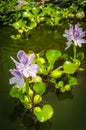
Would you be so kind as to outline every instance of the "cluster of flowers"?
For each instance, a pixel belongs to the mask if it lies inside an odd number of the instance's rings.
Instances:
[[[13,77],[9,80],[10,84],[16,84],[16,82],[18,87],[22,87],[24,84],[24,77],[29,78],[30,77],[35,78],[38,71],[39,71],[40,67],[36,64],[33,63],[33,61],[35,57],[34,53],[33,55],[32,53],[29,57],[24,51],[20,50],[17,55],[17,57],[19,61],[18,63],[12,56],[11,58],[15,64],[16,65],[16,69],[10,69],[11,74],[14,76],[15,77]]]
[[[81,28],[79,23],[78,22],[75,26],[75,28],[72,27],[74,26],[70,24],[70,26],[69,30],[65,30],[65,34],[62,35],[67,38],[68,42],[66,42],[67,47],[65,48],[68,49],[71,45],[73,42],[75,46],[77,46],[81,47],[83,43],[86,43],[86,40],[82,38],[85,37],[85,31],[81,30],[83,29]]]

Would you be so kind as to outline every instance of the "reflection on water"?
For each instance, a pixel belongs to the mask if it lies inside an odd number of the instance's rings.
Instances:
[[[32,111],[29,111],[25,109],[22,105],[23,104],[21,104],[18,102],[16,102],[12,113],[11,112],[10,119],[11,123],[13,123],[20,119],[21,119],[22,123],[22,124],[26,129],[27,127],[27,130],[30,130],[28,129],[32,130],[50,130],[52,125],[52,124],[51,120],[49,120],[45,122],[41,123],[37,121],[36,117],[33,115]],[[56,93],[58,100],[61,100],[59,101],[66,99],[73,99],[73,97],[72,92],[59,93],[57,90]]]
[[[71,91],[63,93],[62,93],[57,90],[56,93],[58,100],[60,100],[60,101],[65,99],[69,99],[67,98],[72,99],[73,99],[73,95]]]
[[[38,30],[34,30],[31,34],[31,36],[28,41],[20,40],[15,41],[10,38],[10,36],[13,32],[13,31],[12,27],[11,29],[4,27],[0,29],[0,75],[0,130],[27,130],[58,130],[56,129],[63,130],[86,130],[86,71],[77,73],[78,82],[79,84],[73,88],[72,92],[65,93],[63,94],[56,91],[50,90],[45,96],[45,101],[52,105],[54,109],[54,115],[52,119],[44,123],[39,123],[32,114],[31,112],[25,110],[21,105],[22,104],[17,104],[14,99],[10,98],[9,91],[11,87],[9,84],[9,77],[10,79],[9,69],[13,67],[14,65],[10,59],[10,55],[16,58],[16,53],[21,49],[25,50],[27,52],[28,50],[32,50],[36,52],[42,51],[42,50],[51,48],[58,49],[62,49],[64,52],[64,42],[62,38],[62,35],[64,31],[64,29],[60,28],[56,31],[48,29],[47,28],[45,32],[43,27],[42,30],[36,31]],[[82,66],[86,68],[86,57],[84,61],[83,60]],[[84,45],[82,49],[85,53],[86,56],[86,45]]]
[[[38,122],[34,116],[32,112],[25,110],[21,104],[19,106],[19,104],[15,106],[13,112],[14,113],[11,113],[10,117],[12,123],[13,121],[13,123],[19,119],[21,119],[22,123],[22,126],[23,124],[26,129],[27,127],[27,130],[30,130],[28,129],[33,130],[48,130],[46,129],[50,130],[52,123],[53,122],[49,121],[42,123]]]

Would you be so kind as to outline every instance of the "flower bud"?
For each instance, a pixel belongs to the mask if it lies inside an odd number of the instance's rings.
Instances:
[[[50,76],[56,78],[60,78],[62,74],[62,71],[55,69],[57,70],[52,71]]]

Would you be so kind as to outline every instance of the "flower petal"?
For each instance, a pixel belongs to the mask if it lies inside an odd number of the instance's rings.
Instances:
[[[72,42],[66,42],[67,47],[64,49],[66,50],[71,46]]]
[[[23,75],[28,78],[29,77],[36,77],[36,75],[40,68],[37,64],[31,64],[31,65],[24,69],[23,71]]]
[[[28,59],[29,61],[29,65],[32,64],[33,60],[34,60],[35,56],[34,54],[31,54]]]
[[[24,79],[22,78],[18,81],[20,82],[17,82],[19,88],[24,86]]]
[[[17,76],[14,76],[16,77],[11,77],[13,78],[9,79],[9,84],[13,85],[11,84],[17,84],[18,86],[18,88],[23,87],[24,83],[24,79]]]
[[[18,77],[11,77],[13,78],[9,79],[9,84],[12,84],[10,85],[17,83],[18,79]]]
[[[17,57],[19,61],[20,61],[22,57],[25,53],[25,52],[21,50],[17,53]]]
[[[77,42],[76,46],[77,46],[81,47],[82,45],[82,44],[86,43],[86,40],[84,39],[78,39]]]
[[[22,72],[21,74],[18,69],[11,69],[9,70],[13,76],[22,76]]]
[[[25,53],[22,57],[20,62],[25,66],[29,65],[29,58]]]
[[[19,65],[19,61],[18,63],[13,57],[10,57],[17,67]]]

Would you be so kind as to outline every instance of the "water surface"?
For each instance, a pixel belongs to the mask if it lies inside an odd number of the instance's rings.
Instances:
[[[9,57],[12,56],[15,58],[18,51],[19,50],[23,50],[27,52],[29,51],[27,50],[31,50],[35,52],[39,52],[43,50],[46,50],[50,48],[59,49],[63,51],[64,53],[65,43],[65,39],[63,39],[62,34],[63,34],[66,27],[65,25],[62,26],[55,29],[50,28],[46,28],[46,30],[43,26],[41,29],[32,30],[31,35],[28,40],[11,40],[10,35],[14,33],[14,32],[13,28],[8,27],[4,27],[0,28],[0,130],[86,130],[86,71],[82,72],[78,72],[77,76],[78,80],[78,85],[73,88],[72,92],[65,95],[61,95],[57,96],[56,92],[49,92],[45,97],[46,101],[53,106],[54,110],[54,116],[48,121],[44,123],[40,123],[34,124],[32,120],[29,118],[28,114],[25,116],[23,116],[24,112],[22,107],[20,105],[16,104],[15,100],[10,97],[9,92],[11,87],[9,84],[9,79],[11,76],[9,72],[10,67],[11,68],[15,66],[14,65]],[[84,51],[86,56],[86,45],[83,45],[83,48],[79,48]],[[82,64],[82,66],[86,68],[86,57]],[[86,23],[80,23],[84,26],[84,30],[86,30],[86,26],[83,25]],[[72,49],[70,48],[71,51],[68,51],[68,53],[72,54]]]

